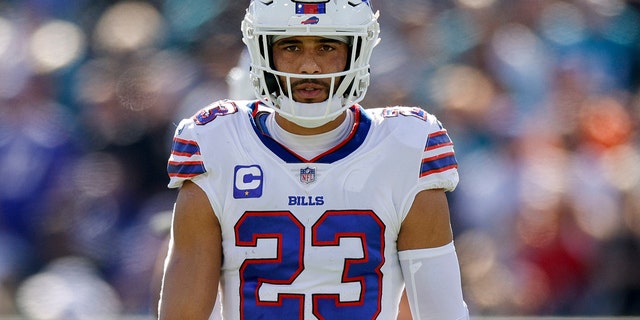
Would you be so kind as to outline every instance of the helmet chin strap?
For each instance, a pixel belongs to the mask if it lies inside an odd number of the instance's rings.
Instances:
[[[332,99],[317,103],[302,103],[295,101],[284,95],[280,95],[277,100],[277,107],[275,110],[285,119],[299,126],[307,128],[316,128],[326,124],[336,119],[344,111],[342,98],[334,96]]]

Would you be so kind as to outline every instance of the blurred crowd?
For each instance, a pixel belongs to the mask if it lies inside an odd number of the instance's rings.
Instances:
[[[420,106],[441,118],[456,146],[462,182],[449,197],[466,301],[474,315],[640,315],[640,19],[640,2],[631,0],[379,0],[372,3],[381,11],[382,41],[372,57],[372,84],[363,105],[368,108],[395,105]],[[154,315],[159,287],[159,272],[166,250],[166,238],[175,191],[167,189],[166,162],[175,125],[212,101],[229,97],[247,97],[241,74],[247,70],[239,26],[248,1],[226,0],[74,0],[0,0],[0,309],[0,316],[18,314],[34,319],[91,319],[91,315]]]

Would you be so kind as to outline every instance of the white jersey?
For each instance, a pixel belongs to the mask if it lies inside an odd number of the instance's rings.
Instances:
[[[214,103],[190,119],[183,120],[176,130],[168,170],[171,179],[168,187],[179,187],[185,179],[190,179],[204,190],[221,225],[222,231],[223,261],[221,282],[223,317],[227,319],[396,319],[403,281],[396,243],[401,224],[418,192],[425,189],[453,190],[459,181],[452,141],[436,118],[419,108],[393,107],[366,110],[359,106],[351,107],[355,121],[349,136],[334,148],[312,159],[305,159],[272,139],[264,124],[270,110],[257,102],[224,100]]]

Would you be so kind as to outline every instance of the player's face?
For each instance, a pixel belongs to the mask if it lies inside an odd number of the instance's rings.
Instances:
[[[321,37],[307,36],[297,36],[279,40],[273,46],[273,60],[276,71],[300,74],[326,74],[344,71],[346,67],[348,54],[348,45],[340,41]],[[316,103],[328,100],[331,83],[331,78],[321,79],[299,79],[291,78],[292,95],[288,95],[295,101],[306,103]],[[280,82],[286,94],[289,94],[285,79],[281,77]],[[335,80],[335,86],[339,85],[339,79]]]

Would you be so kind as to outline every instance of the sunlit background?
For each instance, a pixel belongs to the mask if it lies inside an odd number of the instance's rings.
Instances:
[[[449,195],[466,300],[473,315],[640,315],[640,41],[640,2],[617,0],[379,0],[372,3],[381,11],[382,41],[372,56],[372,83],[364,107],[396,105],[422,106],[444,122],[455,144],[462,178],[457,190]],[[154,316],[158,297],[160,261],[164,258],[169,213],[176,194],[167,188],[166,163],[175,123],[216,99],[247,96],[242,73],[246,70],[239,26],[248,0],[155,0],[143,1],[89,0],[0,0],[0,301],[0,317],[18,315],[31,319],[95,319],[97,315],[117,317],[121,315]]]

